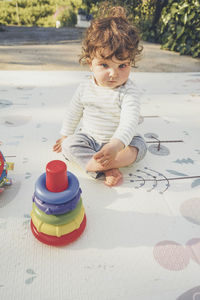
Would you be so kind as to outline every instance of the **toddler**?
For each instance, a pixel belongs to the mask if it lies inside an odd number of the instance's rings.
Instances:
[[[140,108],[139,93],[135,85],[129,77],[131,66],[134,66],[136,57],[141,51],[139,44],[139,37],[135,28],[128,22],[125,14],[125,10],[121,7],[113,7],[110,11],[108,17],[104,17],[93,20],[90,26],[87,30],[82,49],[82,54],[80,61],[88,64],[92,72],[91,78],[86,80],[80,84],[73,97],[70,106],[66,112],[61,131],[61,138],[57,140],[53,148],[54,151],[63,153],[66,158],[77,163],[85,169],[87,173],[97,178],[103,174],[105,175],[105,184],[109,186],[113,186],[119,183],[122,179],[122,175],[119,168],[127,166],[142,159],[146,153],[146,145],[144,139],[136,132],[139,119]],[[82,125],[80,129],[76,130],[81,118],[82,120]]]

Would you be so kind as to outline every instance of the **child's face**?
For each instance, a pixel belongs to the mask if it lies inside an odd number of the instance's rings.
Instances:
[[[111,58],[113,59],[106,59],[99,57],[94,57],[91,62],[90,64],[90,68],[92,71],[94,75],[97,85],[105,87],[114,88],[115,88],[124,84],[127,80],[131,71],[130,60],[118,60],[115,56]]]

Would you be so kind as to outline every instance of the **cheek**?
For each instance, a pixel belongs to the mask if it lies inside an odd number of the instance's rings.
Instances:
[[[122,75],[120,76],[125,78],[129,76],[130,72],[130,68],[128,68],[124,70],[123,71],[121,74]]]
[[[96,72],[96,76],[98,76],[98,77],[103,79],[104,78],[108,76],[108,72],[105,70],[101,70],[103,69],[99,70]]]

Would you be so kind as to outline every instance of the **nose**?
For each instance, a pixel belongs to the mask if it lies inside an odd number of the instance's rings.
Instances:
[[[118,73],[116,69],[112,68],[110,68],[109,73],[109,77],[112,78],[116,78],[118,75]]]

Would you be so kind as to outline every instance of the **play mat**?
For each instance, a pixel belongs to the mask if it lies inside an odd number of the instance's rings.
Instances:
[[[139,131],[147,142],[148,151],[144,160],[132,166],[122,169],[124,180],[122,185],[112,188],[105,186],[102,180],[96,181],[88,176],[75,165],[67,163],[68,170],[77,176],[82,192],[82,198],[87,218],[87,224],[84,232],[75,242],[63,247],[48,246],[38,241],[33,235],[30,228],[32,201],[36,181],[41,174],[45,172],[46,164],[52,160],[65,160],[62,154],[52,153],[52,146],[58,137],[64,110],[80,81],[89,76],[89,72],[49,71],[0,71],[0,149],[6,161],[14,163],[14,170],[8,170],[7,176],[12,179],[12,185],[4,187],[0,195],[0,300],[7,300],[126,300],[200,300],[200,73],[134,73],[134,79],[142,94],[142,104]]]

